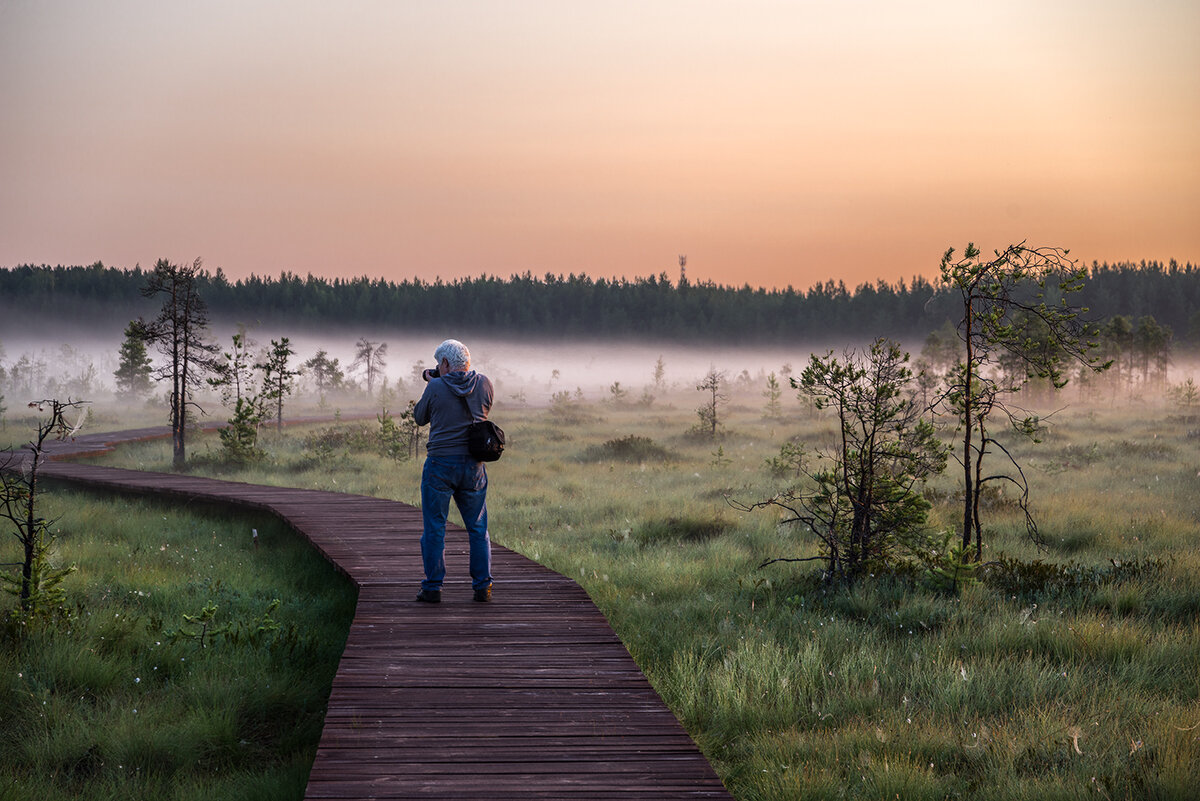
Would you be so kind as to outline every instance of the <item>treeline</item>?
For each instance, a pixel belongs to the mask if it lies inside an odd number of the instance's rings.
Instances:
[[[524,338],[643,337],[665,342],[778,343],[837,340],[885,335],[911,342],[955,319],[955,299],[941,286],[919,276],[909,281],[864,283],[852,290],[841,281],[828,280],[805,290],[738,287],[670,279],[666,274],[632,279],[596,279],[583,275],[514,275],[506,279],[491,276],[445,281],[320,278],[283,272],[278,278],[253,276],[232,282],[220,271],[202,271],[196,284],[216,320],[286,325],[291,328],[353,325],[417,331],[441,326],[450,313],[463,333]],[[81,321],[135,318],[147,312],[140,290],[147,281],[147,270],[109,268],[99,262],[87,267],[20,266],[0,269],[0,312],[67,315]],[[1135,320],[1149,315],[1172,331],[1176,344],[1200,344],[1200,266],[1167,263],[1093,263],[1079,300],[1097,322],[1121,315]]]

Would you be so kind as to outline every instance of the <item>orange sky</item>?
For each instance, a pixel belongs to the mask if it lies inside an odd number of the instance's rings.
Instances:
[[[281,272],[419,278],[583,272],[599,277],[677,274],[677,254],[687,253],[690,279],[806,288],[828,278],[857,282],[934,274],[943,249],[973,241],[990,250],[1017,241],[1068,247],[1083,260],[1200,259],[1200,4],[1190,0],[1023,0],[996,3],[760,0],[745,2],[461,2],[84,2],[16,0],[0,6],[0,263],[150,265],[158,258],[204,261],[234,277]]]

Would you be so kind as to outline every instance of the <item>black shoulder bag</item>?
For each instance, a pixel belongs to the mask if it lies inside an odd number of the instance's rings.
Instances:
[[[492,462],[498,460],[504,451],[505,443],[505,435],[502,429],[490,420],[474,421],[474,416],[465,396],[459,395],[469,416],[473,420],[468,429],[468,449],[473,459],[484,462]]]

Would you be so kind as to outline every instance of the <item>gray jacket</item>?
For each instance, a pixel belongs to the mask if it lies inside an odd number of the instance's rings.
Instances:
[[[492,384],[486,376],[472,371],[452,372],[445,376],[430,380],[414,410],[415,422],[419,425],[431,424],[426,450],[429,456],[469,456],[467,444],[467,431],[471,422],[486,419],[493,401],[494,393]],[[465,397],[470,410],[470,415],[460,399]]]

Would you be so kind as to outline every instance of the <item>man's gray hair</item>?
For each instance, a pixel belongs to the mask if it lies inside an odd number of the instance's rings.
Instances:
[[[452,369],[468,369],[470,365],[470,354],[468,349],[462,342],[452,339],[444,340],[435,350],[434,357],[438,365],[444,357],[449,363]]]

